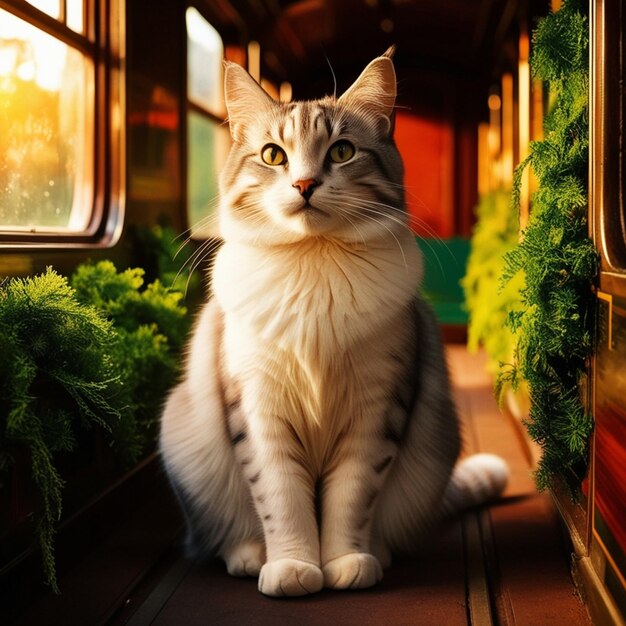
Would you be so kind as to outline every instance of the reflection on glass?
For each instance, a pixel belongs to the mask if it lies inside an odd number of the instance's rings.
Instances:
[[[66,23],[69,28],[78,33],[84,34],[84,23],[83,0],[66,0]]]
[[[28,0],[29,4],[56,19],[59,19],[60,15],[60,0]]]
[[[219,34],[201,15],[195,8],[188,8],[186,12],[186,19],[188,42],[187,62],[188,72],[188,98],[197,105],[218,116],[224,116],[224,108],[222,92],[222,72],[223,44]]]
[[[230,135],[227,128],[210,119],[198,113],[191,111],[188,116],[188,213],[193,235],[199,237],[207,237],[214,236],[216,232],[216,211],[218,187],[217,188],[219,170],[224,161],[230,146]]]
[[[93,190],[93,112],[88,104],[93,98],[93,64],[77,51],[31,25],[0,9],[0,229],[31,232],[46,231],[82,232],[86,229],[91,217]]]

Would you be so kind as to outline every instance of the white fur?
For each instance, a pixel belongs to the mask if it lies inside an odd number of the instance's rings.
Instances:
[[[508,483],[510,472],[507,463],[500,457],[493,454],[481,453],[469,456],[456,465],[445,493],[442,505],[444,510],[451,513],[467,508],[480,505],[492,499],[503,491]]]

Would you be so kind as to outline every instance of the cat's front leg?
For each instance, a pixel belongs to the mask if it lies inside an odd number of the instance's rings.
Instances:
[[[259,589],[263,594],[271,596],[297,596],[318,592],[323,586],[323,576],[320,566],[319,534],[314,505],[314,479],[303,463],[299,445],[287,423],[276,416],[262,415],[252,415],[249,421],[252,460],[244,468],[256,509],[263,526],[267,557],[259,575]]]
[[[325,586],[336,589],[355,589],[371,587],[382,579],[382,565],[372,553],[371,539],[373,515],[376,500],[397,451],[396,445],[385,435],[380,423],[380,416],[385,411],[382,402],[380,406],[373,405],[357,419],[353,420],[349,431],[343,436],[325,476],[322,489],[321,557]]]

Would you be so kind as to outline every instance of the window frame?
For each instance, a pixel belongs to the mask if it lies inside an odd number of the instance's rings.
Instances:
[[[23,0],[0,0],[0,8],[31,24],[92,59],[94,71],[93,130],[93,191],[90,220],[86,229],[78,233],[54,232],[22,232],[5,230],[0,225],[0,249],[29,249],[105,248],[115,245],[120,238],[123,226],[125,201],[125,0],[84,0],[84,12],[85,34],[76,33],[70,27]]]
[[[191,222],[191,200],[189,194],[189,186],[191,173],[190,160],[189,115],[193,113],[224,128],[229,132],[226,107],[223,101],[222,115],[208,109],[191,99],[189,95],[189,58],[188,54],[189,38],[186,19],[188,9],[195,9],[205,21],[215,29],[221,38],[223,47],[222,62],[227,59],[227,44],[222,33],[216,24],[206,13],[196,1],[185,2],[183,16],[185,27],[184,49],[185,69],[182,98],[184,114],[183,130],[184,136],[184,143],[183,156],[185,176],[184,183],[184,210],[185,220],[192,240],[203,241],[209,239],[214,239],[218,236],[215,227],[205,232],[199,232]],[[221,82],[219,88],[223,89]]]
[[[623,126],[626,113],[626,99],[619,89],[626,67],[626,50],[623,50],[624,36],[619,21],[606,19],[608,11],[599,0],[592,2],[591,26],[594,37],[590,45],[591,54],[590,129],[590,163],[589,180],[591,215],[590,232],[600,253],[601,271],[605,276],[625,277],[626,273],[626,169],[624,157],[626,131]],[[621,0],[622,8],[626,4]]]

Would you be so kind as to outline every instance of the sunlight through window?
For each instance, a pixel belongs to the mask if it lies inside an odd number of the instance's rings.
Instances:
[[[94,68],[91,60],[78,51],[32,25],[0,9],[0,230],[35,232],[80,232],[86,230],[91,218],[93,199],[93,111],[87,103],[93,101]],[[36,3],[50,8],[52,3]]]
[[[27,0],[31,5],[52,17],[59,20],[61,12],[60,0]]]
[[[224,51],[222,40],[219,34],[201,15],[195,8],[188,8],[186,14],[186,19],[188,43],[188,96],[191,101],[215,115],[223,116],[224,108],[221,81],[222,77],[222,63]]]
[[[187,57],[187,86],[188,112],[187,116],[188,166],[187,182],[188,216],[193,235],[200,238],[215,236],[218,173],[230,148],[230,134],[223,122],[226,112],[223,98],[222,67],[224,48],[220,35],[202,16],[195,8],[188,8],[186,14],[188,52]]]

